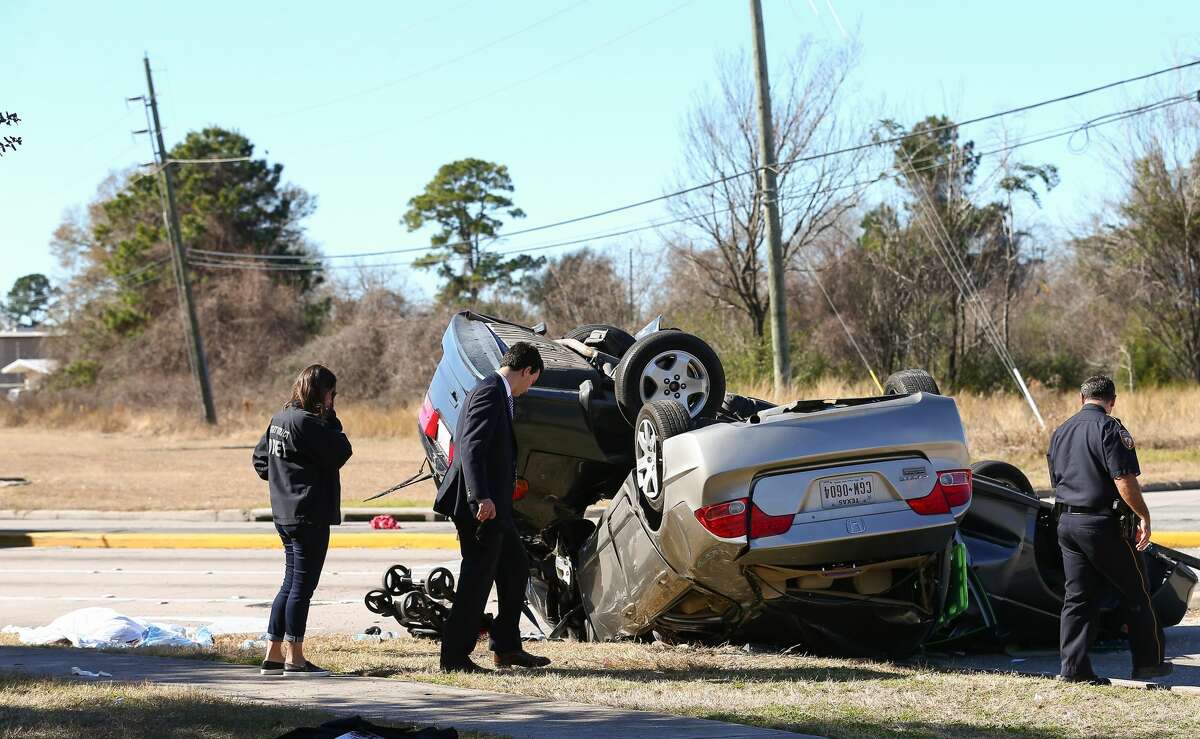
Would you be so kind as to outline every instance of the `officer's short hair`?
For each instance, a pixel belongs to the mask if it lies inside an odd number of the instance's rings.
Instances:
[[[543,371],[544,363],[537,348],[528,342],[517,342],[511,345],[500,361],[500,367],[508,367],[518,372],[527,368],[532,369],[535,374]]]
[[[1116,393],[1115,384],[1111,378],[1101,375],[1090,377],[1081,384],[1080,388],[1080,392],[1084,400],[1089,400],[1093,399],[1108,402],[1114,401],[1116,397]]]

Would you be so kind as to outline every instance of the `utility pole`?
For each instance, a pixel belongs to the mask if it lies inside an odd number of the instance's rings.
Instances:
[[[773,128],[761,0],[750,0],[753,34],[754,65],[758,98],[759,146],[762,163],[758,180],[760,195],[766,214],[765,223],[768,246],[768,293],[770,308],[770,324],[773,355],[773,372],[775,393],[782,395],[790,383],[790,365],[786,311],[785,278],[777,198],[777,167]]]
[[[163,176],[166,199],[166,211],[164,217],[171,241],[173,269],[181,306],[190,362],[198,387],[204,411],[204,418],[207,423],[215,425],[217,421],[206,359],[190,286],[186,256],[183,249],[179,222],[173,187],[173,182],[163,138],[148,55],[143,58],[148,92],[148,105],[150,109],[156,146],[156,161]]]

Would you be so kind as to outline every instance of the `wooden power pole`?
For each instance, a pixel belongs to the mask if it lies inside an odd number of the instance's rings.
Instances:
[[[750,0],[753,29],[754,63],[758,102],[759,146],[762,163],[758,179],[760,195],[765,211],[765,224],[768,247],[768,295],[770,307],[770,325],[773,355],[773,378],[776,393],[782,395],[790,383],[790,361],[786,311],[785,278],[777,197],[777,166],[775,149],[761,0]]]
[[[190,286],[186,256],[182,246],[181,234],[173,187],[173,182],[163,138],[148,54],[144,59],[145,72],[148,91],[148,104],[152,115],[153,133],[156,144],[156,162],[163,177],[166,199],[166,210],[164,217],[171,241],[173,269],[179,296],[191,367],[197,383],[203,407],[205,421],[211,425],[217,422],[206,358]]]

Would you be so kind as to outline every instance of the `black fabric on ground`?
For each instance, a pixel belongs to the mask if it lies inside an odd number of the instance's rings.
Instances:
[[[298,728],[279,736],[278,739],[335,739],[345,736],[352,736],[356,739],[458,739],[458,732],[452,728],[441,729],[430,727],[420,729],[414,728],[395,728],[376,725],[358,716],[332,720],[314,728],[310,727]]]

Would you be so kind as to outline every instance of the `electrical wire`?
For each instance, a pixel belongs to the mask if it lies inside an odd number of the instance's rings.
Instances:
[[[634,27],[589,48],[578,54],[550,65],[528,76],[502,87],[470,100],[462,102],[427,115],[419,119],[407,121],[406,125],[430,121],[446,114],[467,108],[539,78],[588,56],[652,25],[692,4],[696,0],[686,0],[682,3],[640,25]],[[396,130],[396,125],[333,142],[329,146],[334,147],[359,141]]]
[[[901,142],[916,135],[924,135],[975,124],[1070,100],[1175,71],[1200,65],[1200,59],[1069,94],[977,117],[958,123],[952,123],[898,136],[873,141],[845,148],[794,158],[776,164],[779,168]],[[761,167],[735,173],[665,194],[610,208],[541,225],[517,230],[493,238],[489,242],[561,227],[638,208],[701,190],[758,172]],[[434,248],[422,246],[355,255],[335,255],[340,259],[424,251]],[[1086,131],[1108,121],[1102,116],[1083,125]],[[468,245],[469,242],[451,242],[435,248],[449,248]],[[651,21],[652,23],[680,9],[688,2]],[[270,259],[273,255],[250,255],[254,258]],[[1168,99],[1186,99],[1186,95]],[[1042,140],[1054,138],[1053,133]]]
[[[410,247],[395,249],[323,256],[239,254],[212,250],[190,249],[189,254],[198,264],[220,268],[219,262],[241,262],[235,268],[247,269],[255,267],[254,262],[260,262],[259,268],[264,270],[301,271],[335,268],[320,266],[327,259],[356,259],[407,253],[415,253],[461,245],[467,242],[453,242],[445,245]],[[1169,106],[1192,101],[1193,97],[1181,95],[1123,111],[1119,111],[1094,118],[1084,123],[1061,128],[978,153],[981,158],[1007,152],[1038,143],[1075,134],[1086,128],[1096,128]],[[500,255],[531,253],[555,248],[608,239],[686,222],[703,217],[716,215],[729,211],[732,207],[722,207],[711,211],[693,212],[677,217],[641,222],[637,225],[551,243],[522,248],[497,251]],[[811,197],[815,195],[868,186],[889,177],[886,171],[880,175],[833,187],[816,189],[781,197],[780,202],[786,202]],[[547,226],[504,234],[504,238],[542,230]],[[285,261],[294,262],[308,260],[310,264],[271,265],[271,262]],[[941,167],[941,163],[934,163],[912,170],[918,172]],[[411,266],[412,262],[397,262],[385,266]],[[567,222],[576,222],[587,219],[581,217]],[[349,265],[355,267],[372,265]]]
[[[240,157],[215,158],[203,159],[178,159],[170,158],[166,159],[166,164],[218,164],[251,161],[252,157],[248,156]]]
[[[272,116],[270,118],[283,118],[326,108],[389,88],[456,64],[506,42],[553,20],[585,4],[589,0],[580,0],[515,31],[472,49],[462,54],[439,62],[398,78],[351,93]]]

